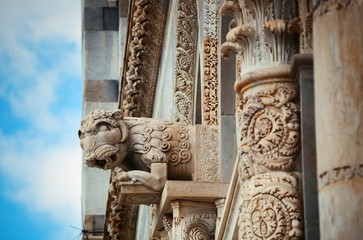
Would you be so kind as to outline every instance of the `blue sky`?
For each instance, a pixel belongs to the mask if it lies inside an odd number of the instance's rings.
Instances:
[[[0,7],[0,162],[0,221],[1,235],[3,239],[47,239],[58,240],[72,239],[80,233],[69,226],[81,228],[80,186],[81,182],[81,153],[77,137],[77,132],[81,116],[82,89],[81,74],[81,0],[64,0],[60,1],[46,0],[0,0]]]

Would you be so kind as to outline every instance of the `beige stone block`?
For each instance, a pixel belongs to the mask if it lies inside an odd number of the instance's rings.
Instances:
[[[363,163],[363,127],[362,123],[363,119],[363,70],[362,66],[363,62],[363,33],[361,24],[363,21],[363,4],[350,6],[340,10],[332,10],[321,16],[314,16],[314,36],[316,36],[314,43],[314,49],[315,92],[317,141],[318,175],[333,168],[348,166],[357,162]]]
[[[187,201],[200,202],[201,206],[208,205],[213,205],[215,209],[215,201],[222,198],[226,198],[228,187],[228,183],[210,183],[202,182],[180,181],[167,181],[161,196],[161,200],[156,210],[154,215],[155,217],[151,223],[151,236],[155,237],[159,234],[158,230],[163,228],[163,215],[172,213],[171,202],[175,200],[182,199]]]
[[[321,234],[321,240],[344,239],[362,239],[363,213],[363,178],[361,177],[351,180],[338,182],[320,190],[319,195],[319,202]]]

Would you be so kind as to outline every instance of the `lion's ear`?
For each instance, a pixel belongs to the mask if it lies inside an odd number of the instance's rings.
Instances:
[[[123,111],[119,109],[118,109],[113,112],[112,113],[112,117],[116,120],[122,120],[123,118]]]
[[[120,142],[122,142],[126,141],[127,138],[129,134],[129,130],[128,127],[122,119],[121,121],[120,119],[119,124],[121,131],[121,138]]]

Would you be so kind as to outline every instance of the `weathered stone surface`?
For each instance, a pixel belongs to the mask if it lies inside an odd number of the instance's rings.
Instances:
[[[84,2],[84,7],[105,7],[107,6],[107,2],[109,1],[105,0],[83,0]]]
[[[84,96],[84,100],[88,102],[117,102],[118,100],[118,95],[119,91],[118,90],[119,84],[118,80],[98,80],[100,81],[94,80],[86,80],[84,84],[85,90]]]
[[[84,31],[84,60],[84,79],[86,80],[119,79],[118,56],[118,49],[119,44],[118,39],[118,31]]]
[[[319,219],[318,198],[318,194],[316,164],[317,166],[316,157],[315,125],[314,90],[313,65],[313,58],[312,54],[300,54],[294,56],[291,71],[293,76],[295,76],[295,80],[299,83],[300,89],[300,100],[301,122],[301,155],[302,160],[301,160],[303,187],[303,193],[304,211],[305,239],[319,239]]]
[[[218,144],[219,149],[220,167],[221,181],[225,182],[229,182],[231,178],[233,170],[234,165],[236,160],[237,149],[237,145],[236,128],[235,115],[222,115],[219,119],[219,146]]]
[[[363,176],[362,172],[363,166],[363,129],[362,125],[363,119],[363,34],[361,24],[363,20],[363,1],[321,1],[320,5],[314,11],[314,55],[315,89],[317,148],[318,163],[317,168],[318,175],[321,239],[358,239],[362,237],[363,215],[362,203],[363,199]]]
[[[83,107],[83,116],[85,116],[87,115],[91,112],[97,109],[101,109],[112,110],[117,108],[118,103],[116,102],[85,102]]]
[[[82,186],[83,184],[82,193],[82,197],[84,213],[82,214],[89,215],[103,215],[106,211],[106,207],[108,192],[108,188],[110,175],[110,171],[98,171],[95,169],[84,167],[82,173]]]
[[[235,18],[230,23],[230,29],[226,37],[226,42],[221,45],[221,53],[225,58],[232,52],[237,53],[238,58],[237,67],[239,71],[235,85],[235,89],[238,95],[237,124],[237,129],[240,140],[238,144],[237,165],[234,171],[238,173],[238,180],[239,184],[242,201],[240,206],[237,226],[235,230],[238,231],[238,239],[303,239],[303,223],[302,204],[299,191],[300,187],[300,173],[296,172],[297,158],[300,146],[300,132],[298,96],[299,92],[296,85],[291,78],[289,63],[297,50],[296,36],[288,32],[288,25],[296,16],[295,1],[266,1],[259,1],[226,1],[220,9],[221,13]],[[227,198],[227,205],[231,205],[239,198],[234,198],[231,204]],[[236,237],[236,232],[229,232],[229,237]]]
[[[84,10],[84,30],[102,30],[103,28],[103,9],[101,8],[89,7],[85,7]]]
[[[154,213],[151,224],[151,236],[156,237],[160,236],[160,230],[163,226],[163,216],[170,214],[174,217],[173,210],[171,205],[174,201],[182,199],[186,201],[190,201],[195,202],[192,206],[194,206],[194,210],[203,210],[203,206],[208,209],[212,209],[216,214],[216,208],[215,201],[222,198],[226,197],[228,189],[228,183],[217,183],[181,181],[167,181],[164,189],[162,193],[161,200],[159,204],[154,211]],[[183,239],[181,238],[175,238],[178,239]]]
[[[119,19],[118,8],[116,7],[107,7],[103,8],[103,29],[106,30],[113,30],[117,31],[119,28]]]

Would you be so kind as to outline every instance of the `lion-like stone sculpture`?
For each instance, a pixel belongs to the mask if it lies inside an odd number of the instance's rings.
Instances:
[[[84,159],[87,166],[100,168],[105,170],[110,169],[115,169],[117,181],[127,181],[140,182],[146,187],[156,191],[161,191],[167,179],[172,180],[183,180],[216,181],[219,177],[216,149],[203,149],[200,145],[208,147],[216,148],[217,144],[217,130],[208,126],[193,126],[162,120],[143,118],[124,117],[121,110],[110,111],[104,110],[95,110],[82,120],[79,132],[80,144],[84,152]],[[203,156],[204,152],[208,152],[209,156]],[[198,158],[204,158],[198,161]]]

